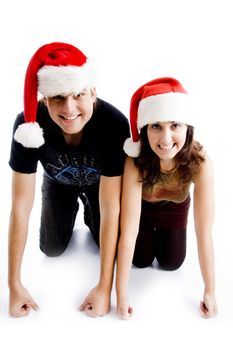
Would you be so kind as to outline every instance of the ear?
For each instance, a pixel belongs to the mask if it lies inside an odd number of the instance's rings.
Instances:
[[[47,98],[45,97],[43,97],[43,101],[46,107],[47,107]]]
[[[92,88],[91,89],[91,96],[93,97],[94,103],[97,97],[96,88],[94,87]]]

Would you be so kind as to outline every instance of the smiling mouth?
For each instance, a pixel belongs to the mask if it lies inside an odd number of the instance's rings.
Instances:
[[[82,115],[80,114],[77,115],[72,117],[66,117],[62,115],[59,115],[60,118],[67,121],[72,121],[76,119]]]
[[[159,147],[161,151],[168,151],[172,150],[175,145],[175,142],[174,145],[173,143],[171,147],[163,147],[160,145],[157,146]]]

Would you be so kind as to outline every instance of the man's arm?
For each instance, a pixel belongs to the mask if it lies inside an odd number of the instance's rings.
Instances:
[[[100,272],[99,281],[97,285],[88,295],[80,307],[80,311],[85,311],[88,315],[94,317],[103,315],[109,312],[110,308],[110,301],[113,277],[117,242],[118,238],[120,205],[121,185],[122,177],[120,176],[111,177],[101,176],[99,193],[100,213]]]
[[[35,174],[24,174],[13,171],[12,180],[12,205],[9,224],[9,255],[8,278],[9,289],[10,293],[9,302],[9,313],[11,317],[27,316],[32,307],[35,311],[38,307],[28,292],[21,283],[21,268],[23,256],[27,238],[29,218],[33,204],[35,191]]]

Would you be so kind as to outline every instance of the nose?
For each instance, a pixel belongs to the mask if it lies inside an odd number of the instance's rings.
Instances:
[[[164,145],[169,145],[167,144],[171,143],[172,139],[172,130],[171,132],[170,128],[166,128],[161,132],[160,139],[160,143]]]
[[[62,106],[62,115],[64,115],[66,117],[72,117],[76,115],[77,113],[77,102],[72,95],[70,95],[64,98],[64,102]]]

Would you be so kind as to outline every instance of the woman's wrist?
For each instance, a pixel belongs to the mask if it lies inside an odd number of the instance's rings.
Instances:
[[[208,287],[205,287],[204,290],[204,295],[208,295],[215,296],[215,290],[212,286],[212,288]]]
[[[127,298],[127,290],[124,288],[116,288],[116,291],[117,299],[121,299],[122,300]]]

